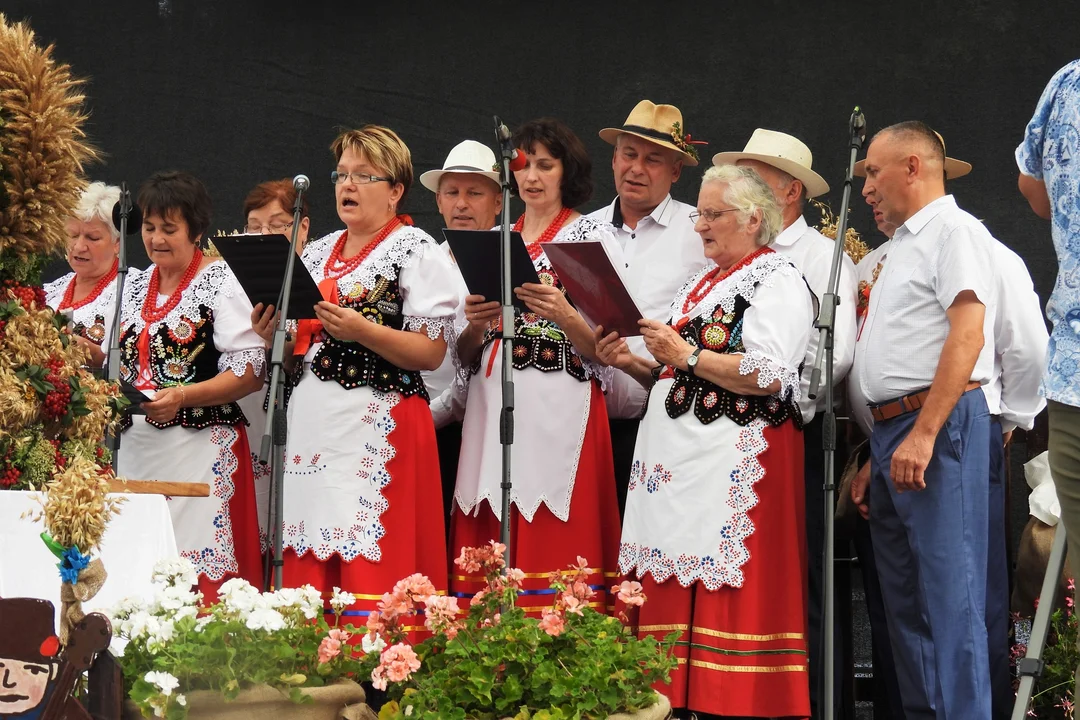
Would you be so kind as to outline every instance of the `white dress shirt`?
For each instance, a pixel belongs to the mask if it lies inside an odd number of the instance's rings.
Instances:
[[[1049,338],[1039,298],[1034,289],[1032,279],[1022,258],[1002,243],[995,240],[993,247],[993,260],[997,276],[998,307],[994,317],[994,372],[991,383],[984,388],[991,411],[999,405],[1003,432],[1009,432],[1018,427],[1029,431],[1033,426],[1035,416],[1046,406],[1046,400],[1039,394]]]
[[[823,236],[801,216],[775,238],[772,248],[792,261],[802,273],[819,303],[826,293],[830,276],[834,242]],[[835,314],[833,380],[835,389],[847,375],[853,362],[856,330],[856,307],[857,295],[855,266],[846,254],[842,254],[841,272],[837,291],[840,301]],[[817,411],[825,409],[824,386],[819,388],[817,400],[808,398],[811,375],[820,336],[817,328],[812,328],[802,371],[800,406],[805,423],[810,423]],[[834,407],[840,404],[841,397],[838,393],[834,397]],[[824,367],[821,378],[824,384]]]
[[[429,394],[429,405],[435,427],[439,429],[456,421],[460,422],[464,417],[465,402],[469,383],[463,379],[457,368],[455,342],[449,342],[443,361],[438,369],[421,373]],[[456,330],[459,334],[467,323],[464,316],[464,299],[468,294],[468,290],[454,260],[448,244],[444,242],[437,246],[448,256],[455,270],[461,301],[457,309]]]
[[[707,264],[702,245],[689,216],[695,207],[675,200],[669,194],[650,214],[639,221],[635,229],[624,225],[617,199],[607,206],[590,214],[590,218],[609,223],[614,226],[617,244],[606,243],[612,261],[623,263],[619,269],[628,284],[627,288],[646,318],[663,321],[669,318],[671,301],[685,282]],[[640,384],[626,373],[617,370],[606,397],[609,416],[615,418],[636,418],[643,412],[647,392]],[[626,338],[629,350],[637,355],[652,358],[645,348],[643,337]]]
[[[868,439],[873,427],[874,420],[856,375],[853,373],[847,385],[850,411],[852,417]],[[856,276],[858,292],[862,295],[864,287],[868,286],[872,288],[875,281],[875,269],[879,274],[887,257],[890,240],[871,251],[861,259],[856,268]],[[866,317],[864,313],[861,317],[857,317],[856,348],[862,340],[862,333]]]
[[[932,384],[942,349],[950,327],[946,312],[961,292],[972,291],[987,308],[984,324],[984,344],[969,379],[985,385],[993,378],[994,354],[993,335],[997,293],[993,259],[993,238],[980,221],[958,207],[950,194],[927,204],[897,229],[891,242],[887,259],[870,295],[869,307],[856,348],[854,370],[863,396],[868,403],[878,404],[926,389]]]

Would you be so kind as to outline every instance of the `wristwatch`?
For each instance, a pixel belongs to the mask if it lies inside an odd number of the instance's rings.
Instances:
[[[688,373],[692,376],[695,376],[695,369],[698,362],[699,356],[702,351],[702,347],[696,347],[686,361]]]

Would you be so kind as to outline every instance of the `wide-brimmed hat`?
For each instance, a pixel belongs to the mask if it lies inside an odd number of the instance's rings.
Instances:
[[[40,664],[47,664],[56,660],[59,649],[59,642],[54,632],[54,605],[47,600],[24,598],[0,599],[0,658],[5,658]]]
[[[946,154],[944,162],[944,170],[946,180],[952,180],[963,176],[969,174],[972,169],[972,165],[964,161],[949,157]],[[857,161],[854,167],[854,176],[859,177],[865,177],[865,159]],[[934,131],[941,142],[943,150],[945,149],[945,143],[941,134]]]
[[[722,152],[713,156],[713,165],[735,164],[740,160],[755,160],[765,163],[790,175],[801,182],[805,188],[807,197],[814,197],[829,191],[829,185],[820,175],[812,170],[812,154],[808,146],[797,138],[785,133],[757,128],[741,152]]]
[[[695,145],[708,143],[692,140],[684,125],[681,111],[673,105],[656,104],[648,100],[642,100],[634,108],[627,117],[622,127],[617,128],[611,127],[602,129],[599,133],[600,138],[612,145],[616,144],[617,137],[625,132],[666,148],[674,150],[682,155],[684,164],[691,166],[698,166],[699,159]]]
[[[498,172],[494,171],[497,162],[493,151],[487,146],[475,140],[465,140],[454,147],[447,156],[442,169],[424,172],[419,178],[422,185],[433,192],[438,192],[440,179],[446,173],[478,174],[489,178],[498,184],[501,180]]]

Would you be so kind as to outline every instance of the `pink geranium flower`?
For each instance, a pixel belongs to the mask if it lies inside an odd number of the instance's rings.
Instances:
[[[318,649],[318,662],[321,664],[328,662],[340,654],[342,644],[348,641],[350,634],[338,628],[334,628],[329,631],[328,636],[322,640]]]
[[[398,643],[383,650],[379,664],[372,672],[372,681],[375,688],[385,690],[388,682],[402,682],[408,680],[412,673],[419,669],[421,665],[419,658],[410,646],[404,643]]]
[[[628,606],[639,606],[643,605],[647,598],[642,591],[643,589],[640,583],[635,581],[624,581],[619,585],[611,587],[611,594],[617,594],[619,600]]]
[[[552,637],[557,637],[564,631],[565,623],[563,616],[554,610],[549,609],[544,611],[541,620],[539,624],[539,628]]]

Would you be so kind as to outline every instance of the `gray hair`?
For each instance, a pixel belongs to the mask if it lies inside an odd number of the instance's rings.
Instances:
[[[782,229],[783,222],[781,212],[772,189],[753,168],[734,165],[710,166],[703,175],[702,184],[717,182],[725,184],[724,199],[736,212],[740,226],[744,226],[755,213],[761,212],[761,223],[759,232],[754,241],[758,247],[770,245]]]
[[[107,185],[102,182],[93,182],[83,192],[73,214],[81,221],[88,222],[99,220],[103,222],[109,230],[112,239],[115,243],[120,237],[119,231],[112,223],[112,212],[114,205],[120,200],[120,187]]]

